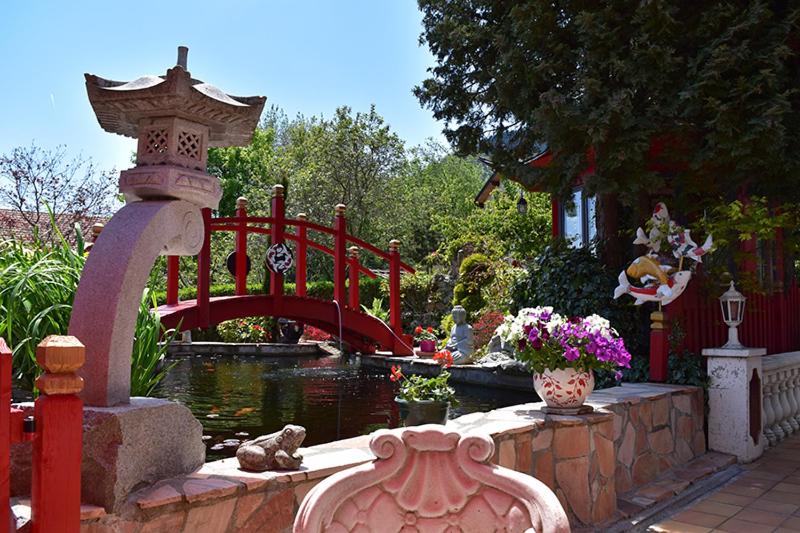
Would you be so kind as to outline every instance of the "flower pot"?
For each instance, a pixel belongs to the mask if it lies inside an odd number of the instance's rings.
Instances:
[[[571,368],[551,370],[546,368],[543,373],[533,373],[533,379],[534,389],[541,399],[551,408],[568,409],[576,409],[581,407],[588,396],[593,390],[595,385],[595,380],[592,370],[586,371]]]
[[[448,418],[450,402],[446,401],[434,401],[430,400],[414,401],[410,402],[399,398],[394,398],[399,408],[401,420],[404,426],[413,426],[427,424],[445,424]]]
[[[436,341],[430,340],[420,340],[419,343],[419,348],[421,352],[428,352],[428,353],[436,351]]]

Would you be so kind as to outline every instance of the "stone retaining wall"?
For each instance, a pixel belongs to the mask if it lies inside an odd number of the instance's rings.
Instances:
[[[668,468],[684,463],[705,452],[702,390],[696,388],[649,384],[628,384],[592,394],[588,402],[598,410],[593,414],[578,416],[547,416],[539,410],[542,404],[525,404],[482,413],[475,413],[450,421],[448,426],[463,432],[474,431],[492,435],[496,445],[494,463],[536,476],[554,489],[575,526],[604,524],[620,517],[617,507],[617,494],[648,482]],[[135,533],[162,531],[203,533],[243,531],[280,532],[290,531],[295,512],[306,493],[319,481],[335,472],[373,459],[368,449],[369,435],[303,449],[304,463],[300,471],[255,474],[238,471],[235,458],[205,464],[198,472],[163,481],[134,493],[119,514],[109,515],[101,508],[85,506],[83,532],[120,531]]]

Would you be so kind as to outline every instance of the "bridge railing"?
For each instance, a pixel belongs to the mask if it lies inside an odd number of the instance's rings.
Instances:
[[[398,336],[402,335],[400,280],[402,271],[413,273],[414,269],[400,259],[400,241],[390,240],[388,252],[347,233],[346,207],[343,203],[336,206],[333,228],[310,222],[302,212],[292,219],[286,217],[284,190],[282,185],[274,185],[272,195],[270,217],[248,216],[247,201],[243,197],[237,200],[236,216],[212,218],[210,209],[203,209],[204,233],[204,243],[198,257],[197,294],[197,314],[199,327],[208,327],[210,303],[211,233],[226,231],[235,233],[235,295],[247,295],[247,237],[249,233],[270,235],[271,245],[291,241],[296,244],[295,257],[295,290],[297,296],[307,296],[307,254],[310,247],[333,257],[334,265],[334,299],[342,305],[358,310],[360,306],[359,289],[359,276],[364,275],[374,279],[377,275],[361,263],[361,250],[369,252],[387,263],[389,272],[389,311],[391,328]],[[179,257],[170,255],[167,262],[167,305],[179,304],[178,291]],[[280,299],[285,293],[284,275],[270,271],[270,295]],[[309,231],[314,231],[333,237],[333,249],[310,238]]]
[[[34,405],[34,416],[26,418],[22,410],[11,407],[12,395],[12,353],[4,340],[0,338],[0,449],[0,533],[16,529],[11,527],[10,504],[10,460],[11,444],[32,441],[31,508],[31,532],[52,532],[77,533],[80,527],[81,471],[83,418],[82,403],[77,394],[83,388],[83,380],[75,373],[83,364],[85,356],[84,347],[74,336],[48,336],[37,347],[37,362],[45,371],[35,382],[40,394]]]

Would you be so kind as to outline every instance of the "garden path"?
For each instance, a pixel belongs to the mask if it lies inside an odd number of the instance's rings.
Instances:
[[[727,484],[659,523],[650,526],[648,531],[657,532],[703,533],[720,531],[738,533],[800,532],[800,435],[796,434],[769,450],[759,460],[741,466],[743,472]]]

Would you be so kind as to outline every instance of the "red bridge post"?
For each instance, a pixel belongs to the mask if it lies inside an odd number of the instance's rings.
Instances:
[[[307,292],[307,227],[300,225],[296,227],[297,242],[296,253],[296,272],[295,279],[297,296],[306,296]],[[306,221],[308,216],[304,213],[299,213],[296,218],[301,221]]]
[[[247,220],[242,220],[239,224],[240,228],[236,232],[236,236],[235,249],[236,253],[235,272],[235,295],[247,295]],[[244,197],[238,197],[236,204],[236,217],[246,219],[247,215],[247,206],[248,200]]]
[[[209,327],[210,321],[210,279],[211,257],[210,249],[211,233],[211,208],[203,208],[202,213],[204,232],[204,239],[202,247],[198,256],[197,293],[196,303],[197,307],[197,325],[200,329]]]
[[[37,362],[46,372],[36,380],[36,385],[41,394],[35,403],[34,416],[36,423],[36,437],[33,442],[31,504],[31,517],[33,533],[53,532],[76,533],[80,530],[81,471],[83,419],[82,401],[77,395],[83,388],[83,379],[75,373],[85,362],[85,347],[73,336],[48,336],[37,347]]]
[[[11,417],[10,413],[12,397],[11,393],[12,385],[11,381],[12,373],[12,352],[6,344],[4,339],[0,338],[0,531],[7,532],[10,519],[10,507],[9,503],[10,491],[10,455],[11,433]]]
[[[284,186],[277,184],[273,186],[271,205],[271,215],[273,219],[273,223],[271,227],[271,245],[273,245],[284,242],[285,222],[285,209]],[[284,294],[284,275],[270,271],[270,294],[278,299]]]
[[[347,253],[346,249],[347,241],[346,218],[345,219],[346,206],[343,204],[338,204],[335,208],[335,221],[334,226],[335,232],[334,261],[334,299],[341,305],[346,304],[346,278],[345,274],[347,257]]]
[[[401,303],[400,278],[401,274],[400,255],[399,253],[400,241],[395,239],[390,241],[389,246],[389,253],[390,257],[389,266],[389,281],[390,299],[389,303],[390,317],[390,324],[392,329],[398,337],[402,335]]]
[[[167,305],[177,305],[179,301],[178,292],[179,294],[179,269],[180,265],[179,260],[179,256],[167,256],[167,284],[166,291]]]
[[[349,248],[349,307],[355,310],[360,310],[359,279],[359,272],[360,264],[359,259],[360,255],[358,246],[353,246]]]

